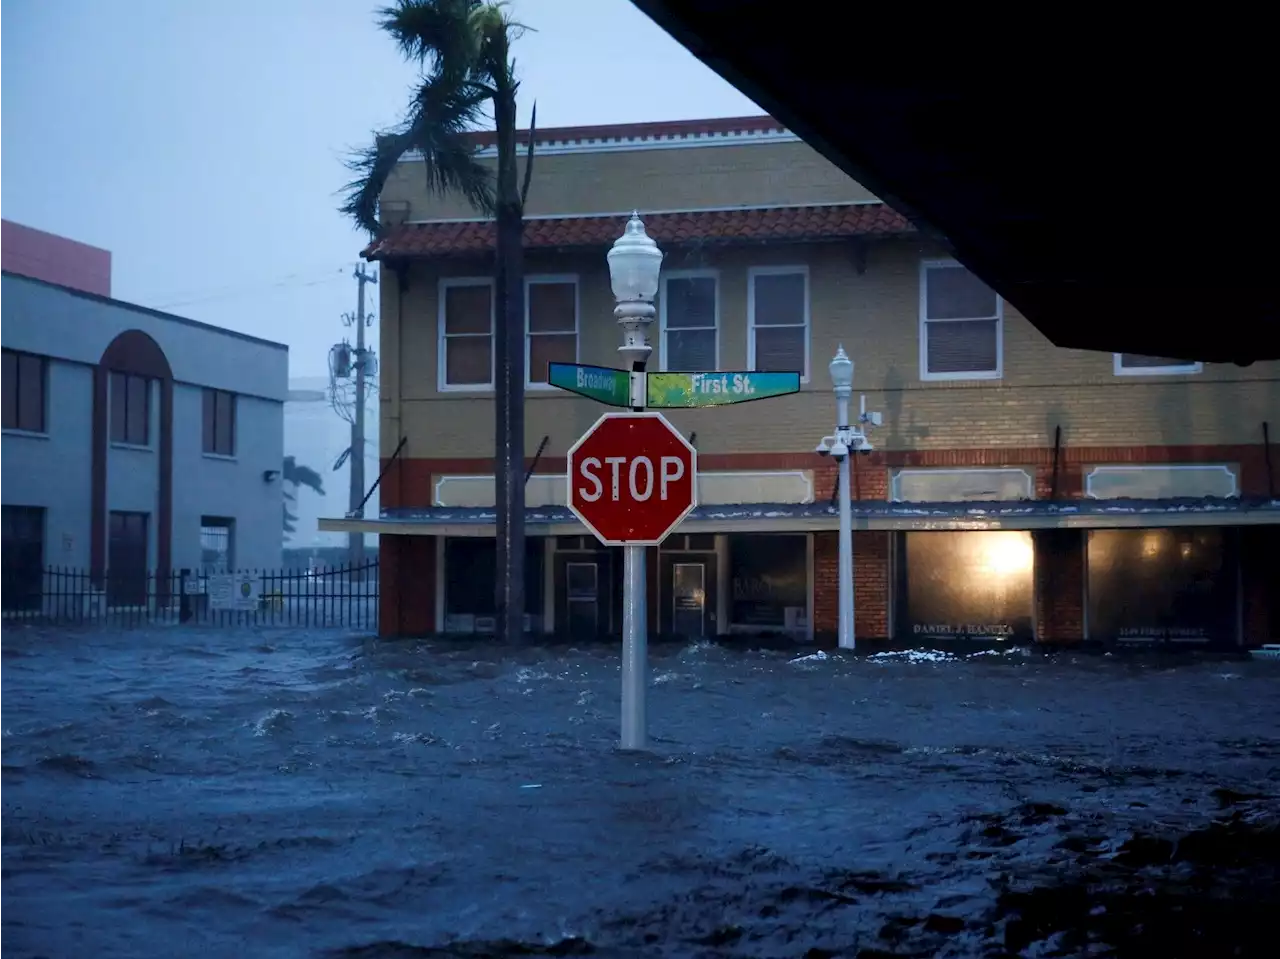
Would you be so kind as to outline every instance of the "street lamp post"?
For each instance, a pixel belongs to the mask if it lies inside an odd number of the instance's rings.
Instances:
[[[854,370],[854,364],[841,345],[828,367],[836,399],[837,423],[834,434],[823,437],[817,448],[819,455],[831,455],[838,462],[838,506],[839,514],[838,573],[838,646],[843,649],[855,649],[852,530],[851,457],[858,452],[868,453],[873,449],[860,424],[881,425],[881,414],[865,412],[865,395],[862,399],[857,427],[850,424],[849,410]]]
[[[656,313],[654,305],[663,253],[646,233],[638,212],[633,212],[622,236],[616,240],[607,256],[612,288],[617,304],[614,312],[622,332],[622,344],[617,351],[630,374],[630,406],[633,411],[643,411],[647,396],[645,367],[652,350],[648,340],[648,330]],[[645,748],[647,735],[646,696],[647,672],[647,616],[646,547],[624,545],[624,571],[621,748],[635,751]]]

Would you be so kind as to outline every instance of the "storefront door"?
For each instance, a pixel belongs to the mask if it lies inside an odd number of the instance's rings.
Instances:
[[[615,628],[612,598],[617,593],[612,551],[590,551],[556,552],[554,580],[556,598],[556,633],[580,640],[591,640],[611,635]]]
[[[665,634],[693,639],[716,635],[716,555],[712,553],[664,553],[660,557],[661,580],[659,593],[660,613],[660,631]]]

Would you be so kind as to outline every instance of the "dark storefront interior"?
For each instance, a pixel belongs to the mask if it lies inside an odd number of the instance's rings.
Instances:
[[[809,604],[808,541],[805,535],[764,535],[737,534],[728,536],[731,592],[729,615],[733,629],[766,632],[797,632],[806,629]]]
[[[495,627],[495,586],[496,540],[488,538],[451,538],[445,540],[445,598],[444,619],[445,631],[453,633],[491,633]],[[526,626],[529,631],[540,631],[543,612],[543,539],[531,537],[526,540],[525,579]]]
[[[1034,556],[1031,533],[1023,531],[906,532],[899,537],[897,556],[898,607],[897,632],[902,639],[972,639],[1029,642],[1033,637],[1033,578]]]
[[[1088,533],[1088,618],[1090,639],[1131,643],[1183,643],[1233,646],[1238,644],[1239,628],[1237,531],[1218,528],[1154,529],[1093,530]]]

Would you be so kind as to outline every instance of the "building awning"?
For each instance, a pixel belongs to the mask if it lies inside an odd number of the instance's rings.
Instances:
[[[908,220],[881,202],[750,208],[643,214],[647,233],[661,246],[668,248],[693,244],[750,244],[764,242],[823,242],[857,238],[882,239],[916,235],[916,230]],[[492,219],[402,223],[392,227],[363,251],[363,256],[371,260],[470,255],[492,252],[496,245],[496,227]],[[619,214],[558,217],[529,217],[525,222],[523,243],[525,250],[555,250],[607,248],[623,233],[627,214]]]
[[[853,507],[853,528],[857,530],[932,531],[953,530],[1013,530],[1265,525],[1280,524],[1280,499],[1206,499],[1112,500],[927,503],[856,502]],[[697,507],[678,529],[683,533],[776,532],[806,532],[838,529],[838,509],[831,503],[767,504]],[[318,529],[323,532],[480,537],[495,536],[496,514],[492,508],[435,507],[416,510],[387,510],[374,519],[321,518]],[[526,533],[533,536],[582,535],[586,529],[566,507],[526,509]]]
[[[1050,32],[1008,34],[1006,40],[984,43],[972,38],[1009,26],[966,9],[947,16],[906,4],[858,10],[856,30],[840,29],[837,18],[782,14],[774,0],[632,0],[699,59],[872,192],[949,242],[955,255],[1058,346],[1206,361],[1280,360],[1280,327],[1274,273],[1274,225],[1280,212],[1269,123],[1256,121],[1273,110],[1272,37],[1266,30],[1248,30],[1229,9],[1208,9],[1195,17],[1163,18],[1158,43],[1143,18],[1059,17]],[[1209,55],[1212,66],[1187,68],[1197,51]]]

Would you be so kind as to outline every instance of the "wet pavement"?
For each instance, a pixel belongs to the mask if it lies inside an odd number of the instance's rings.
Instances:
[[[126,634],[3,629],[3,948],[5,956],[691,956],[1272,955],[1263,927],[1280,901],[1280,663],[1032,654],[842,656],[675,646],[652,653],[650,754],[618,753],[619,660],[614,649],[501,649],[486,645],[388,644],[332,632],[196,631],[178,627]]]

